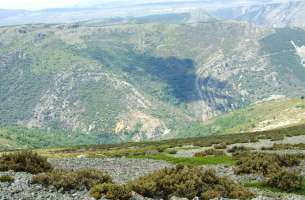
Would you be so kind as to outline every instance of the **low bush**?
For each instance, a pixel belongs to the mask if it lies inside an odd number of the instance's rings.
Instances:
[[[242,173],[250,174],[252,173],[267,176],[274,174],[281,170],[281,167],[289,167],[299,165],[300,161],[298,157],[293,155],[278,155],[274,154],[258,153],[250,153],[246,152],[236,156],[237,159],[235,171],[236,174],[244,174]]]
[[[224,143],[219,143],[221,144],[217,144],[213,145],[215,149],[226,149],[227,145]]]
[[[256,174],[269,175],[278,172],[280,169],[280,165],[279,167],[278,161],[275,156],[270,155],[272,154],[254,153],[244,153],[240,155],[239,155],[237,159],[235,171],[236,174]]]
[[[262,151],[267,151],[274,150],[272,145],[271,147],[264,146],[260,148]]]
[[[275,174],[267,181],[267,185],[271,187],[274,187],[285,191],[290,192],[302,189],[303,185],[304,178],[299,174],[301,173],[295,172],[282,171],[280,172]]]
[[[299,155],[295,155],[283,154],[285,155],[281,155],[277,156],[279,160],[279,165],[285,167],[291,167],[299,165],[301,161],[300,162],[300,158]]]
[[[285,136],[286,135],[273,135],[268,138],[269,139],[272,141],[277,141],[284,140]]]
[[[281,150],[285,149],[283,150],[292,149],[297,149],[304,150],[305,148],[305,144],[303,143],[299,143],[301,144],[274,144],[273,146],[273,150]]]
[[[206,199],[216,198],[220,196],[223,197],[230,198],[247,199],[253,195],[250,192],[238,184],[226,178],[221,178],[216,175],[215,171],[209,170],[204,171],[199,168],[193,167],[179,166],[179,165],[175,168],[166,168],[157,172],[155,172],[147,176],[141,177],[134,182],[130,183],[130,188],[134,191],[146,197],[155,198],[159,198],[168,199],[172,196],[176,196],[183,197],[191,199],[196,196],[201,197],[205,200]]]
[[[120,185],[109,183],[105,183],[103,184],[99,184],[94,186],[90,191],[90,195],[96,199],[99,199],[104,196],[106,199],[113,200],[129,200],[132,196],[132,192],[130,188],[128,186],[124,185]]]
[[[90,169],[81,169],[83,170],[73,171],[55,170],[51,172],[43,173],[37,175],[33,177],[32,182],[34,184],[40,184],[45,186],[49,186],[51,185],[58,189],[63,189],[64,191],[73,190],[89,189],[95,185],[97,184],[104,183],[112,183],[112,180],[110,176],[102,172],[96,170]]]
[[[166,152],[169,154],[176,154],[177,152],[177,150],[173,149],[168,149]]]
[[[212,156],[210,155],[216,156],[220,156],[225,155],[225,154],[223,150],[211,149],[207,149],[207,150],[195,153],[194,156],[195,157],[199,157]]]
[[[6,175],[2,175],[4,176],[0,176],[0,182],[10,182],[8,183],[14,182],[14,178],[10,176]]]
[[[253,150],[253,149],[243,146],[234,146],[230,148],[227,150],[227,152],[232,154],[235,155],[236,155],[243,152]]]
[[[34,174],[45,172],[52,170],[52,166],[48,163],[46,158],[43,157],[38,155],[38,154],[31,151],[23,151],[19,152],[11,153],[7,154],[3,154],[0,158],[0,171],[5,171],[12,170],[16,172],[28,172]]]

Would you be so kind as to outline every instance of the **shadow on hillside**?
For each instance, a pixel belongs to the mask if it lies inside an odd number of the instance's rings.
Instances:
[[[104,64],[106,66],[113,68],[118,68],[129,74],[143,77],[147,77],[154,81],[159,81],[167,84],[167,93],[177,99],[179,103],[183,103],[193,101],[206,100],[204,101],[209,102],[211,97],[224,98],[229,98],[219,92],[220,91],[230,87],[227,82],[221,81],[211,77],[199,80],[204,93],[210,93],[207,95],[199,95],[196,86],[196,80],[197,78],[195,65],[193,59],[184,59],[172,56],[170,57],[157,57],[147,54],[148,53],[141,54],[128,47],[119,47],[112,46],[107,48],[99,46],[95,44],[88,49],[90,56]],[[205,85],[210,88],[204,91]],[[112,47],[111,51],[108,50]]]

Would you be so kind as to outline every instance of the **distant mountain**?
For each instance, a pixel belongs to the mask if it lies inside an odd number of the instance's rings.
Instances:
[[[283,2],[271,3],[266,4],[262,4],[247,6],[242,6],[226,8],[223,8],[216,11],[214,14],[224,19],[230,19],[246,21],[260,25],[275,27],[296,26],[305,26],[305,12],[304,14],[305,6],[305,1],[287,1]]]
[[[204,4],[196,2],[172,2],[174,3],[138,4],[133,4],[127,3],[117,5],[113,3],[105,5],[98,5],[90,7],[77,7],[71,8],[49,9],[37,11],[8,10],[0,10],[0,26],[13,25],[28,24],[45,23],[49,24],[56,23],[72,23],[88,21],[93,20],[106,20],[114,18],[131,18],[140,17],[152,15],[177,14],[186,13],[190,14],[195,11],[199,9],[204,7]],[[204,13],[204,10],[199,12]]]
[[[276,0],[272,1],[260,0],[235,0],[231,1],[225,0],[194,0],[190,1],[182,0],[153,0],[155,1],[139,0],[132,1],[120,0],[113,1],[105,0],[93,0],[91,1],[83,1],[71,8],[48,9],[37,11],[11,10],[0,10],[0,26],[7,25],[29,24],[42,23],[73,23],[94,20],[105,20],[115,18],[128,18],[143,17],[151,15],[177,14],[186,13],[191,14],[197,12],[205,13],[205,17],[197,19],[202,21],[207,19],[207,16],[219,17],[221,19],[229,19],[246,21],[261,25],[281,27],[288,26],[304,26],[304,16],[303,12],[305,5],[304,1],[291,0],[289,1]]]
[[[208,7],[214,6],[219,7],[229,7],[245,5],[253,5],[270,3],[275,2],[281,2],[281,0],[272,0],[274,1],[266,0],[136,0],[132,1],[124,0],[83,0],[75,7],[84,8],[88,7],[105,6],[121,6],[126,5],[124,6],[130,5],[128,6],[145,5],[155,5],[160,4],[158,5],[165,4],[163,5],[186,4],[199,4],[203,5],[203,4]]]

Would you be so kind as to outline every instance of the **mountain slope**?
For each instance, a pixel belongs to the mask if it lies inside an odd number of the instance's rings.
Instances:
[[[219,124],[224,124],[225,126],[221,128],[226,130],[224,131],[228,133],[243,132],[262,131],[280,128],[291,126],[304,123],[305,117],[305,103],[303,99],[281,99],[277,100],[269,101],[252,105],[244,109],[237,110],[219,117],[215,120],[209,122],[216,125]]]
[[[226,8],[222,8],[216,11],[215,14],[220,17],[224,19],[230,19],[246,21],[260,25],[272,27],[281,27],[292,26],[305,27],[305,16],[304,12],[305,6],[305,1],[283,1],[281,2],[273,2],[275,3],[270,2],[266,4],[258,4],[254,5],[238,6]]]
[[[186,127],[191,122],[202,122],[220,114],[246,106],[254,102],[276,95],[290,97],[301,96],[304,92],[304,75],[305,69],[302,64],[302,54],[298,53],[305,43],[304,30],[287,28],[274,30],[254,27],[246,23],[210,21],[205,23],[170,24],[156,23],[131,23],[114,25],[94,23],[58,25],[32,25],[0,28],[0,101],[0,126],[14,126],[65,131],[71,134],[85,133],[91,136],[103,137],[108,134],[113,135],[116,141],[154,139],[174,136],[181,133],[180,126]]]
[[[304,124],[305,120],[305,102],[303,98],[293,99],[280,98],[276,100],[268,100],[256,103],[241,109],[236,110],[214,118],[210,120],[205,123],[194,123],[190,125],[182,131],[180,136],[187,137],[193,136],[197,136],[234,133],[253,132],[263,131],[277,129]]]
[[[305,102],[304,98],[292,99],[281,98],[276,100],[268,100],[256,103],[241,109],[236,110],[214,118],[204,123],[194,122],[184,126],[178,125],[181,131],[177,135],[173,135],[167,138],[186,138],[202,136],[219,135],[238,133],[261,132],[276,129],[282,129],[288,127],[298,127],[300,124],[303,128],[305,121]],[[96,133],[86,134],[78,132],[70,135],[63,131],[49,130],[30,129],[18,127],[8,127],[6,128],[0,128],[0,149],[11,149],[28,147],[32,148],[79,145],[102,144],[106,144],[124,142],[118,135],[112,134],[98,134]]]

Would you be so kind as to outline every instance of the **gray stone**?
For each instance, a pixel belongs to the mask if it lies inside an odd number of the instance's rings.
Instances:
[[[103,171],[109,174],[116,183],[125,183],[134,180],[139,177],[146,175],[158,170],[162,169],[166,167],[171,167],[174,166],[166,162],[148,159],[140,159],[118,158],[63,158],[59,159],[50,159],[48,160],[54,167],[58,169],[75,170],[85,168],[92,168]]]
[[[174,196],[169,199],[171,200],[189,200],[186,198],[182,198]]]

